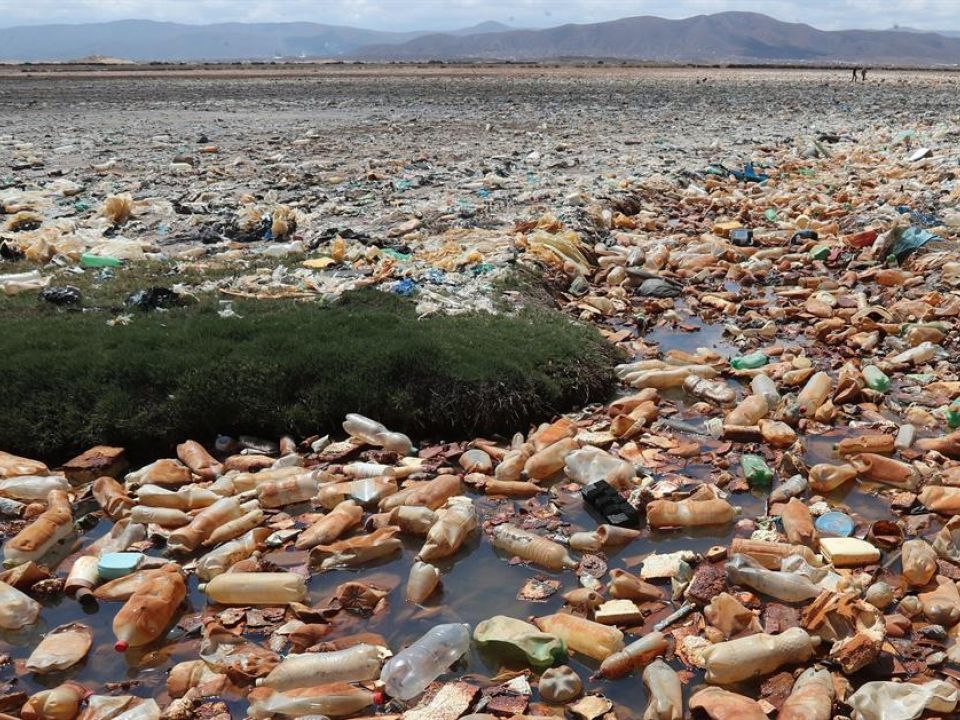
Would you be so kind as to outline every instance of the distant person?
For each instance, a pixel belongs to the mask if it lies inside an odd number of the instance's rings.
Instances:
[[[854,67],[852,71],[852,79],[855,83],[858,79],[858,70],[860,70],[856,67]]]
[[[861,81],[865,82],[866,80],[867,72],[867,68],[862,68],[860,72],[861,72]]]

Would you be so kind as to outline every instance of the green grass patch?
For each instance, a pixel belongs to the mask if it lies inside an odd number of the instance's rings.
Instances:
[[[58,312],[4,316],[0,348],[4,361],[0,432],[0,448],[53,461],[96,443],[117,444],[150,458],[166,452],[187,437],[209,442],[218,433],[305,437],[317,433],[341,434],[340,423],[347,412],[361,412],[416,437],[464,438],[478,434],[509,434],[576,406],[605,399],[614,387],[613,367],[619,355],[592,327],[574,324],[557,311],[533,307],[514,315],[478,314],[418,319],[412,303],[378,291],[349,293],[336,303],[241,302],[234,305],[241,318],[221,319],[212,301],[163,313],[136,313],[128,326],[108,326],[109,312]]]

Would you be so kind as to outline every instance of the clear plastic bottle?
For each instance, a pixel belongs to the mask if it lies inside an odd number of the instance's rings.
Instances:
[[[708,380],[695,375],[690,375],[683,381],[683,389],[688,393],[700,398],[713,401],[721,405],[733,405],[736,400],[736,394],[734,390],[721,380]]]
[[[388,431],[385,426],[378,422],[355,413],[347,414],[343,427],[344,431],[350,435],[362,439],[369,444],[393,451],[403,455],[411,455],[413,448],[412,443],[408,437],[401,433]]]
[[[112,628],[117,640],[114,647],[117,652],[124,652],[130,647],[138,647],[148,644],[162,636],[186,596],[186,586],[177,564],[170,564],[163,567],[163,571],[134,592],[113,619]]]
[[[826,372],[816,372],[808,381],[798,395],[797,399],[800,414],[804,417],[811,418],[830,396],[832,391],[832,380]]]
[[[470,625],[455,623],[436,626],[407,648],[393,657],[384,666],[380,677],[389,696],[402,700],[410,700],[419,694],[434,680],[469,650],[471,639]]]
[[[774,408],[780,403],[780,395],[775,382],[765,373],[762,373],[752,377],[750,386],[753,394],[762,396],[767,400],[768,407]]]
[[[134,507],[130,513],[131,520],[136,523],[153,524],[167,528],[178,528],[188,525],[192,519],[183,510],[165,507],[154,507],[143,505],[139,505]]]
[[[200,580],[209,581],[215,577],[226,572],[233,564],[249,557],[253,554],[272,532],[269,528],[256,528],[236,539],[228,542],[214,549],[199,559],[196,565],[196,575]]]
[[[769,411],[769,406],[764,396],[757,394],[745,397],[724,419],[724,424],[739,426],[753,426],[757,424],[759,420],[765,417]]]
[[[292,602],[301,602],[306,598],[307,592],[305,580],[300,575],[285,572],[257,573],[238,572],[217,575],[208,583],[199,587],[212,602],[225,605],[281,605]]]

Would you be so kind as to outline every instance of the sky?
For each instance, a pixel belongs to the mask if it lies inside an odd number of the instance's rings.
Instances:
[[[591,23],[635,15],[653,15],[674,18],[732,10],[761,12],[788,22],[804,22],[822,29],[887,29],[897,25],[930,30],[960,30],[960,0],[29,0],[0,0],[0,27],[52,23],[84,23],[133,18],[186,23],[310,21],[383,30],[447,30],[492,20],[518,27],[538,28],[570,23]]]

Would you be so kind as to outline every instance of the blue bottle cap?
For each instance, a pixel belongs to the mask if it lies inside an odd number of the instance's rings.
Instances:
[[[816,519],[815,524],[816,529],[822,534],[826,536],[839,537],[848,537],[853,534],[855,527],[853,520],[847,514],[837,511],[831,511],[822,515]]]

